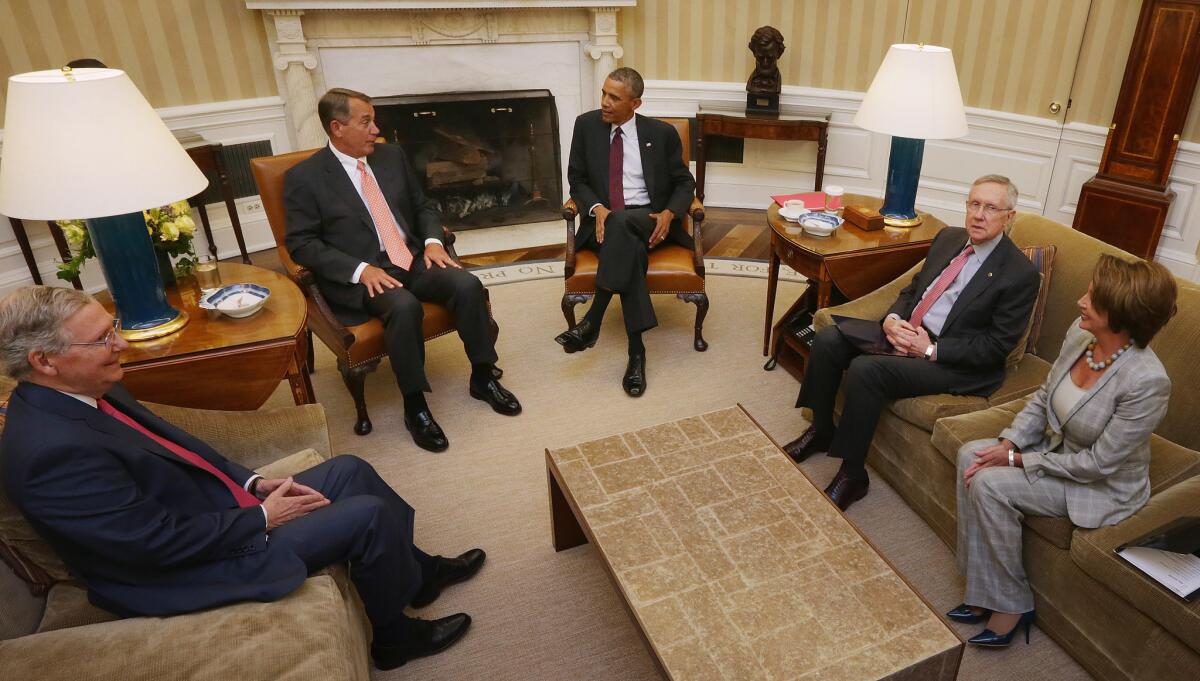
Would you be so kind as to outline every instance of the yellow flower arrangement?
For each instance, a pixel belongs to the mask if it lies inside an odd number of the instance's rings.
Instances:
[[[176,275],[181,276],[190,273],[195,264],[195,256],[192,243],[196,225],[190,214],[190,207],[187,201],[179,201],[168,205],[143,211],[148,231],[157,254],[168,257],[175,256],[174,269]],[[73,257],[58,267],[58,278],[69,281],[78,277],[83,263],[95,256],[89,232],[82,220],[62,220],[57,222],[73,253]]]

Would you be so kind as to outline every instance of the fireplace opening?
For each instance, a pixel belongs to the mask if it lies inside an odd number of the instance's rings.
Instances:
[[[427,196],[437,201],[447,228],[462,230],[560,219],[562,190],[558,122],[554,99],[548,90],[460,93],[372,98],[381,136],[404,147]]]

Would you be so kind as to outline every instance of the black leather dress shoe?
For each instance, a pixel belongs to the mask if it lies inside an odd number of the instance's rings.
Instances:
[[[801,463],[814,454],[827,450],[829,445],[828,438],[818,438],[815,426],[809,426],[799,437],[783,446],[784,451],[795,463]]]
[[[585,318],[572,328],[558,335],[554,340],[564,347],[565,352],[572,353],[585,350],[595,345],[599,334],[599,326]]]
[[[415,444],[423,449],[433,452],[440,452],[446,450],[449,445],[448,440],[441,428],[433,418],[430,411],[425,410],[418,413],[412,418],[405,414],[404,422],[412,437]]]
[[[454,558],[437,557],[437,564],[433,575],[427,577],[409,604],[414,608],[422,608],[434,602],[440,595],[443,589],[451,585],[468,580],[478,573],[485,561],[486,555],[482,549],[474,548]]]
[[[371,654],[377,668],[381,670],[390,670],[403,665],[409,660],[438,653],[449,647],[463,637],[471,623],[471,617],[465,613],[459,613],[431,621],[416,619],[410,621],[407,634],[404,641],[397,643],[372,643]]]
[[[953,621],[968,624],[974,624],[982,621],[988,618],[988,611],[984,610],[983,614],[977,614],[972,606],[963,603],[947,612],[946,616]]]
[[[839,470],[832,481],[824,490],[825,494],[844,512],[852,503],[866,496],[869,486],[869,479],[865,477],[860,480],[852,479],[843,472]]]
[[[487,402],[494,411],[503,415],[513,416],[519,414],[522,408],[517,398],[500,384],[498,380],[494,378],[478,389],[473,383],[469,388],[469,392],[472,397]]]
[[[622,383],[623,388],[627,394],[633,397],[638,397],[645,393],[646,387],[646,360],[645,355],[630,355]]]

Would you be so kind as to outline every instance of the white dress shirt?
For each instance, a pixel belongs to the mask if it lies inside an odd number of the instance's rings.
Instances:
[[[614,124],[610,126],[609,141],[610,145],[618,127],[622,130],[623,142],[623,156],[622,179],[624,205],[650,205],[650,198],[646,184],[643,169],[635,115],[619,126]],[[595,216],[595,208],[602,204],[598,203],[593,205],[589,211],[589,215]]]
[[[359,160],[364,161],[366,171],[374,178],[376,177],[367,157],[357,158],[350,156],[340,151],[330,142],[329,148],[341,164],[348,175],[356,191],[365,205],[367,205],[363,192],[361,178],[357,166]],[[367,267],[368,263],[362,262],[357,267],[351,278],[351,283],[357,284],[363,270]],[[374,224],[379,241],[379,251],[385,250],[382,238],[379,234],[379,226]],[[441,240],[434,238],[425,239],[425,246],[431,243],[442,244]],[[406,235],[401,228],[400,235],[402,240],[406,239]],[[370,213],[368,205],[368,214]]]
[[[62,391],[58,392],[76,399],[90,406],[95,409],[99,409],[97,400],[90,396]],[[244,489],[249,492],[251,486],[255,480],[264,477],[258,474],[253,474],[243,485]],[[264,528],[269,521],[268,513],[265,507],[260,504],[264,518]]]

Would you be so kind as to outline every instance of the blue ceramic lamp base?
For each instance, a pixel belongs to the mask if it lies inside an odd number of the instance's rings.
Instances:
[[[880,212],[884,217],[885,225],[893,227],[915,227],[923,221],[915,209],[915,200],[923,157],[924,140],[894,136],[892,139],[884,202]]]
[[[129,341],[147,340],[175,332],[187,324],[187,314],[172,307],[167,301],[155,253],[142,212],[86,220],[90,236],[120,319],[122,337]]]

